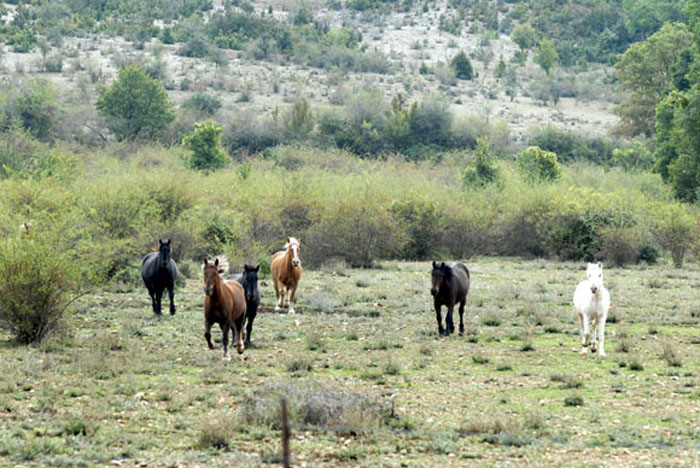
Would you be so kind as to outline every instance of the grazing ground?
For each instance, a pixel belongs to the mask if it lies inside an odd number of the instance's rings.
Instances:
[[[598,466],[700,466],[700,390],[697,386],[700,369],[700,283],[696,265],[676,270],[666,264],[606,270],[606,282],[613,299],[606,339],[607,360],[577,354],[579,341],[571,299],[575,285],[584,277],[584,264],[489,258],[471,259],[472,289],[467,302],[467,336],[439,339],[429,296],[429,263],[385,263],[373,270],[350,270],[340,264],[304,273],[299,291],[298,314],[291,316],[271,312],[274,294],[268,277],[262,276],[263,313],[258,315],[251,348],[245,351],[245,360],[222,361],[222,349],[208,350],[203,337],[202,291],[199,277],[190,279],[177,291],[178,315],[154,318],[144,287],[117,287],[82,297],[68,320],[67,331],[37,347],[16,347],[3,332],[0,347],[0,465],[5,466],[268,466],[279,461],[280,434],[276,414],[280,394],[288,397],[295,422],[291,444],[295,466]]]

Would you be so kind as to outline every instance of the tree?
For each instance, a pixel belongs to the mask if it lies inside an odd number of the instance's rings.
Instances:
[[[106,119],[107,126],[115,135],[118,140],[132,140],[140,136],[151,138],[173,120],[174,114],[164,89],[157,81],[149,77],[143,69],[137,66],[128,66],[121,70],[118,77],[111,86],[103,90],[98,99],[96,105],[99,115]]]
[[[463,175],[463,184],[467,187],[472,187],[481,188],[499,182],[500,178],[500,173],[493,163],[490,144],[487,138],[477,138],[477,146],[474,152],[474,166],[467,169]]]
[[[621,118],[616,130],[622,135],[633,136],[640,134],[647,136],[653,135],[655,128],[655,113],[656,105],[666,93],[675,75],[675,81],[682,87],[688,87],[683,79],[689,68],[688,62],[692,60],[686,52],[684,61],[679,61],[679,52],[687,51],[692,42],[692,35],[684,23],[668,23],[645,41],[632,44],[627,51],[621,54],[615,66],[616,76],[622,88],[630,92],[629,97],[613,110]],[[673,70],[677,62],[677,70]]]
[[[547,39],[542,39],[539,43],[535,51],[534,61],[544,70],[546,74],[550,74],[551,69],[558,64],[559,60],[558,54],[552,42]]]
[[[183,141],[183,145],[192,152],[189,163],[192,168],[206,171],[219,169],[225,166],[228,159],[226,154],[222,148],[220,142],[223,131],[223,127],[210,119],[206,121],[195,124],[193,131],[184,136]]]
[[[473,76],[473,68],[470,61],[464,52],[460,51],[452,60],[450,65],[455,72],[456,78],[467,80],[471,80]]]
[[[514,28],[511,37],[512,41],[516,43],[522,51],[526,51],[533,47],[536,41],[537,31],[529,24],[520,24]]]

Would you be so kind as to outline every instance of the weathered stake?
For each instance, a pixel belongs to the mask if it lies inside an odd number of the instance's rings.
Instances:
[[[286,397],[281,399],[282,421],[282,444],[283,454],[282,463],[284,468],[291,468],[290,459],[290,445],[289,447],[290,432],[288,418],[288,413]]]

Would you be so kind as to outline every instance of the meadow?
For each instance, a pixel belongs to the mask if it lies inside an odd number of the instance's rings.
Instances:
[[[697,263],[676,270],[668,263],[606,269],[606,283],[614,299],[606,332],[607,359],[579,354],[579,336],[571,299],[575,285],[584,277],[584,263],[474,256],[466,262],[472,273],[472,287],[467,302],[465,336],[439,340],[429,292],[429,262],[383,262],[373,269],[353,269],[338,261],[303,273],[296,315],[273,313],[274,294],[268,275],[261,276],[262,312],[258,314],[251,348],[245,350],[244,360],[222,361],[219,330],[214,331],[218,349],[208,351],[203,336],[202,289],[198,271],[177,290],[178,314],[155,318],[144,288],[136,282],[115,284],[79,298],[63,330],[33,347],[15,346],[4,330],[0,338],[0,419],[0,464],[7,466],[266,466],[280,462],[279,397],[289,399],[292,418],[292,453],[295,466],[590,466],[697,466],[700,462],[698,416],[700,345]]]

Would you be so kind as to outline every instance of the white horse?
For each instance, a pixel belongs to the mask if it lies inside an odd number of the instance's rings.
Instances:
[[[596,352],[596,330],[599,343],[599,356],[604,358],[604,330],[610,303],[610,294],[603,284],[603,267],[601,263],[594,264],[588,263],[586,274],[588,279],[579,283],[574,294],[573,300],[578,316],[581,328],[582,342],[581,354],[585,354],[591,338],[591,320],[593,332],[591,346],[591,351]]]

